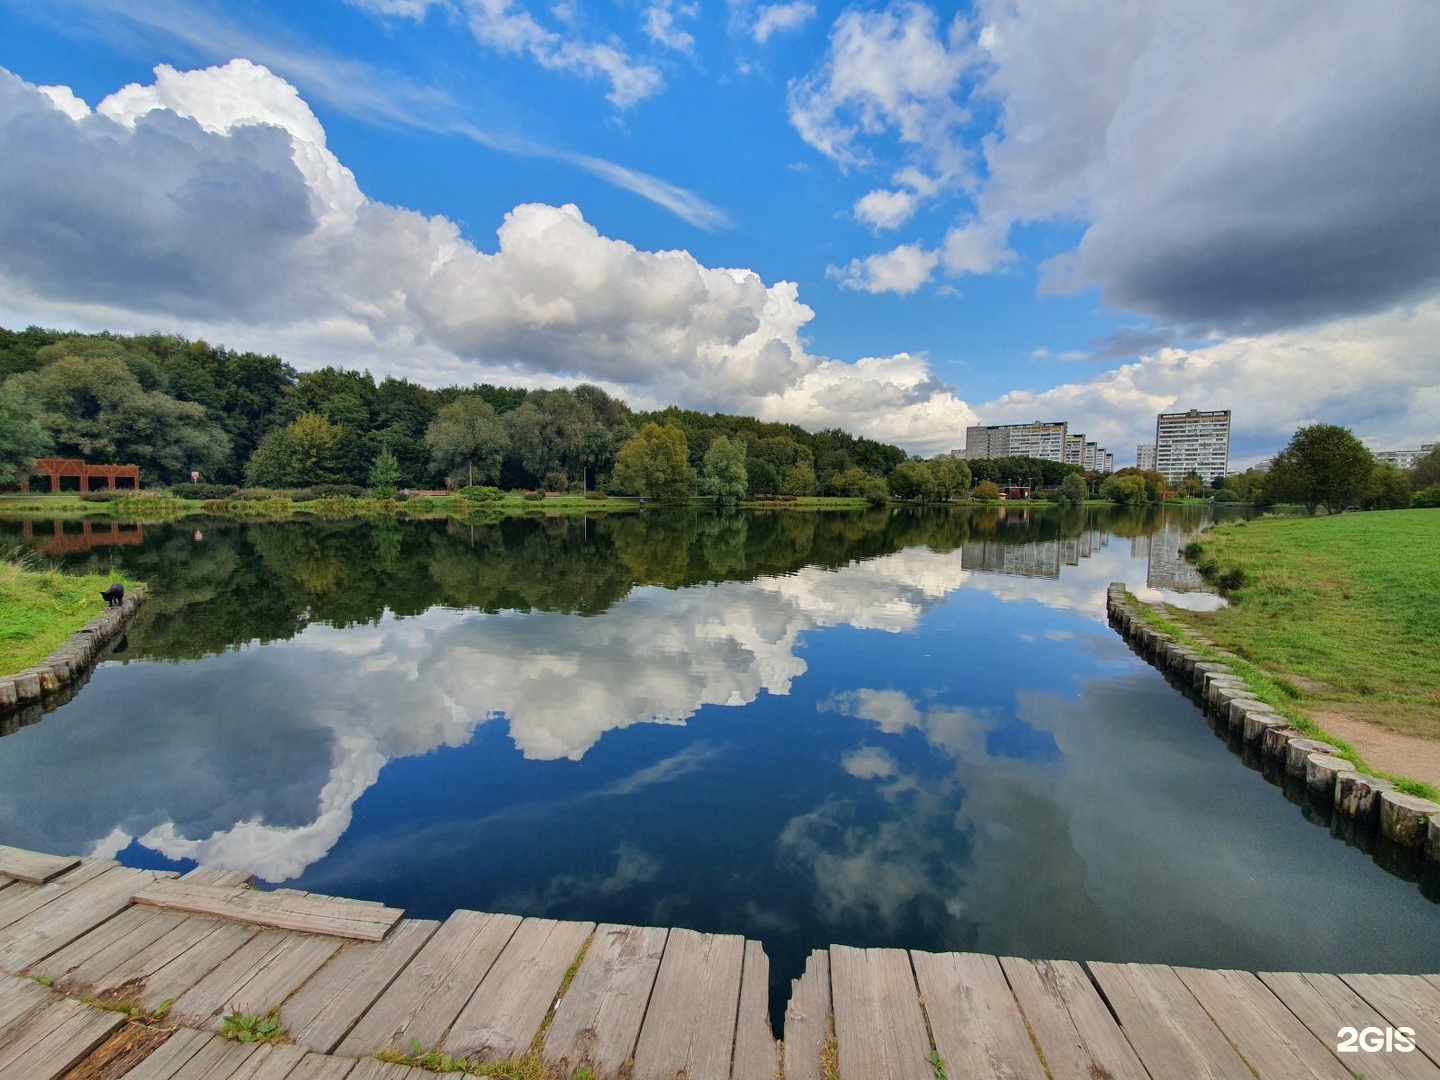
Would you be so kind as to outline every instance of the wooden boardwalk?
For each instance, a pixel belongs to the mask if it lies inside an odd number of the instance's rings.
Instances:
[[[98,860],[64,859],[0,847],[0,1078],[130,1077],[138,1080],[416,1080],[431,1073],[376,1058],[384,1049],[437,1051],[489,1064],[524,1058],[562,1080],[587,1066],[598,1080],[774,1080],[970,1080],[1347,1080],[1440,1080],[1440,976],[1238,972],[834,946],[814,953],[793,985],[782,1044],[772,1036],[768,1016],[769,963],[758,942],[685,930],[567,922],[459,910],[442,923],[406,919],[394,908],[285,890],[254,892],[241,875],[205,869],[178,878]],[[241,1044],[217,1036],[225,1013],[277,1012],[288,1043]],[[1344,1028],[1411,1028],[1415,1049],[1341,1053],[1337,1044]],[[116,1005],[164,1013],[138,1020]]]

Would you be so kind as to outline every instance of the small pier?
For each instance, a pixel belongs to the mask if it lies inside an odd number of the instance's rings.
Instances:
[[[203,868],[182,876],[125,868],[110,860],[66,858],[0,847],[0,1078],[24,1080],[414,1080],[435,1074],[394,1059],[447,1054],[476,1068],[525,1058],[530,1075],[566,1079],[586,1067],[597,1080],[940,1080],[1351,1080],[1440,1080],[1440,976],[1258,973],[835,946],[814,952],[793,987],[780,1041],[768,1020],[769,961],[758,942],[689,930],[583,923],[458,910],[443,922],[410,919],[383,905],[285,890],[255,891],[243,875]],[[220,1037],[224,1016],[277,1017],[284,1041],[247,1043]]]

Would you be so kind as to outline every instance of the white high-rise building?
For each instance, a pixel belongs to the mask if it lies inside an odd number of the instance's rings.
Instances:
[[[1085,438],[1083,434],[1067,435],[1065,443],[1065,453],[1064,464],[1082,465]]]
[[[1062,462],[1064,458],[1068,424],[1064,422],[1037,422],[1019,424],[967,427],[964,458],[974,459],[1024,456]]]
[[[1082,465],[1087,471],[1097,471],[1097,458],[1098,446],[1096,442],[1088,441],[1083,444]]]
[[[1154,471],[1156,464],[1156,445],[1153,443],[1137,444],[1136,467],[1146,471]]]
[[[1193,471],[1207,484],[1225,475],[1228,470],[1228,449],[1231,415],[1230,410],[1203,411],[1192,409],[1182,413],[1159,414],[1157,420],[1155,449],[1156,455],[1155,470],[1164,475],[1172,485],[1182,481]]]
[[[1114,454],[1108,451],[1103,451],[1103,473],[1111,475],[1114,471]]]
[[[1419,450],[1392,450],[1372,451],[1373,456],[1377,462],[1381,462],[1393,464],[1403,470],[1413,469],[1422,457],[1426,456],[1434,450],[1435,443],[1421,444]]]

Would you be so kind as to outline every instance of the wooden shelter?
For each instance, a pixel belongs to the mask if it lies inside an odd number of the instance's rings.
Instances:
[[[137,465],[89,464],[80,459],[37,458],[30,470],[30,475],[46,475],[49,479],[51,493],[60,491],[62,477],[75,477],[82,492],[92,490],[91,480],[104,479],[109,490],[115,490],[119,486],[126,486],[138,490],[140,483],[140,473]],[[29,474],[21,479],[21,490],[29,493]],[[130,480],[129,485],[117,485],[117,480]]]

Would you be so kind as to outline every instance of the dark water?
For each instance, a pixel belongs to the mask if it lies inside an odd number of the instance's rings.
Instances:
[[[1440,969],[1440,910],[1419,887],[1317,825],[1215,737],[1195,707],[1129,651],[1103,620],[1106,583],[1190,591],[1197,584],[1175,554],[1199,515],[1012,511],[543,518],[472,527],[451,522],[179,523],[124,536],[31,526],[27,541],[72,563],[122,567],[150,583],[153,596],[119,661],[103,664],[74,701],[0,741],[0,842],[49,851],[113,855],[139,866],[225,865],[305,889],[382,900],[418,916],[443,917],[456,907],[742,933],[765,942],[780,1002],[810,949],[836,943],[1259,969],[1429,971]]]

